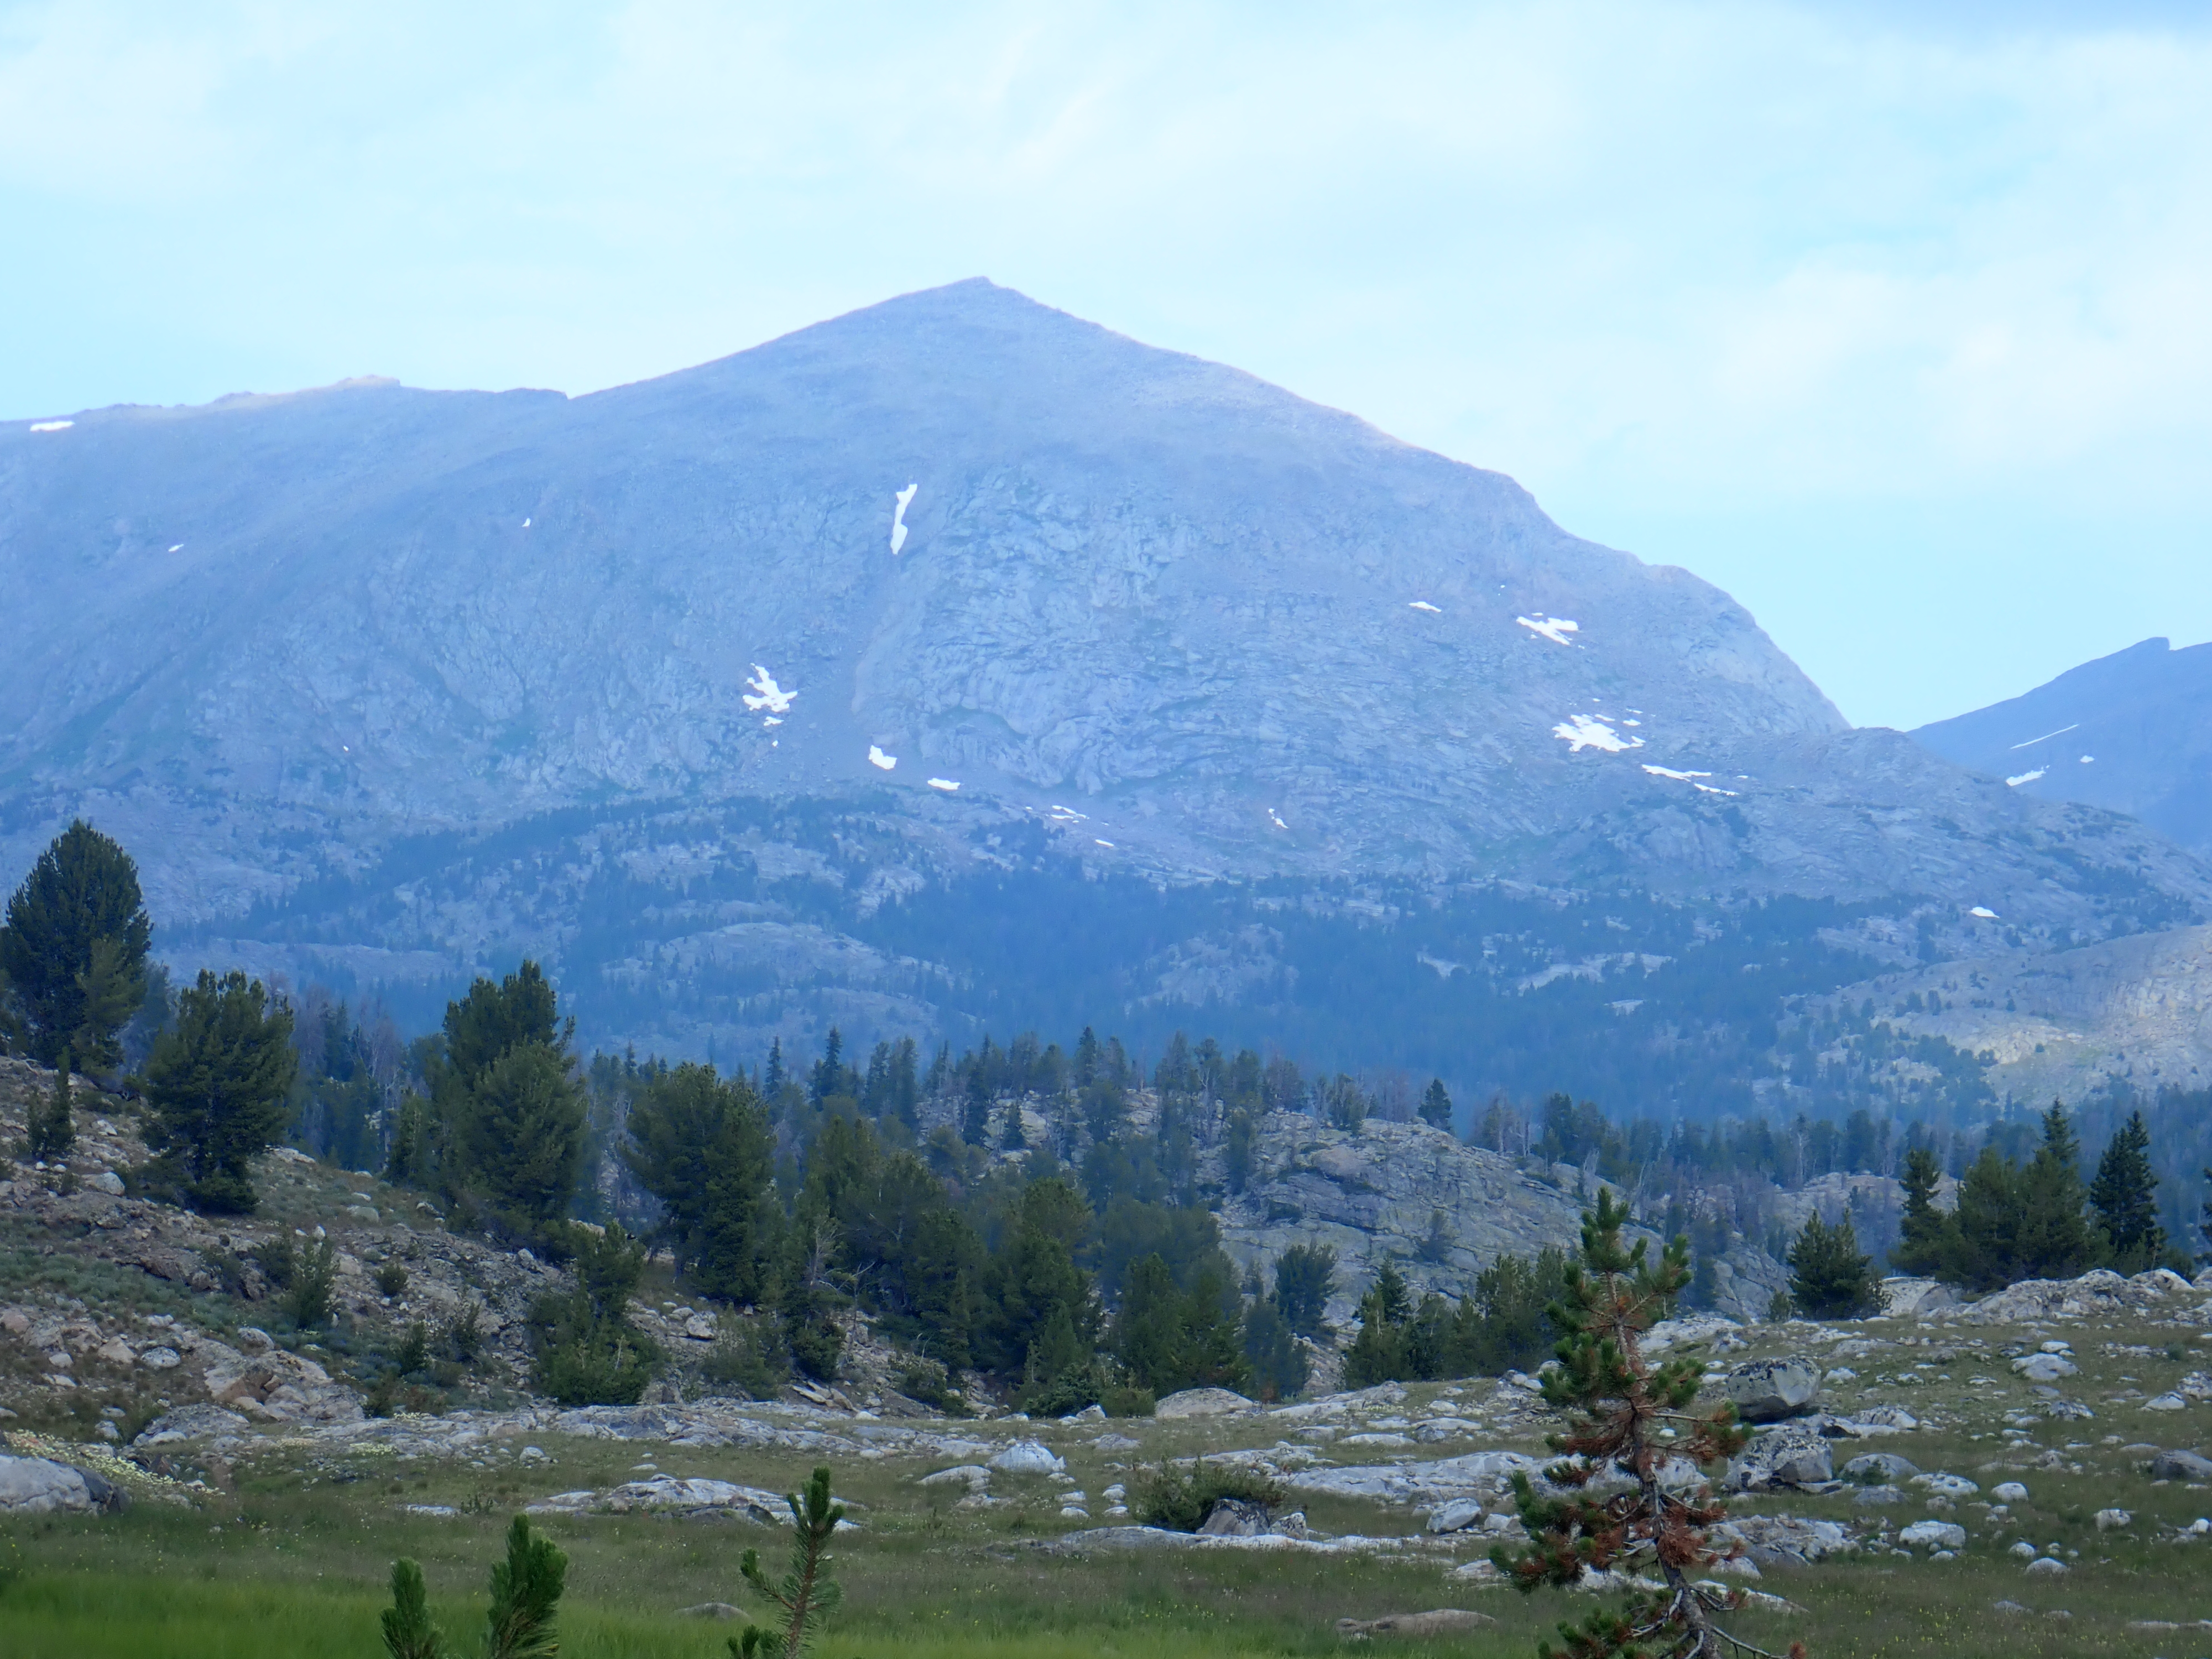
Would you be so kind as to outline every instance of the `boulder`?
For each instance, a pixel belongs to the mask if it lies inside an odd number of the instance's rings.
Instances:
[[[1271,1532],[1269,1514],[1265,1505],[1234,1498],[1219,1498],[1198,1530],[1203,1535],[1218,1537],[1255,1537]]]
[[[1868,1453],[1853,1457],[1843,1466],[1839,1473],[1844,1480],[1874,1484],[1893,1482],[1917,1475],[1920,1472],[1917,1467],[1902,1456],[1887,1453]]]
[[[1771,1431],[1754,1437],[1730,1464],[1724,1482],[1731,1491],[1754,1492],[1824,1485],[1834,1480],[1832,1452],[1827,1441],[1811,1431],[1791,1428]]]
[[[2066,1563],[2052,1558],[2045,1557],[2030,1562],[2025,1571],[2029,1576],[2042,1577],[2054,1577],[2065,1575],[2069,1570]]]
[[[1857,1547],[1844,1528],[1834,1522],[1802,1520],[1788,1515],[1739,1516],[1716,1524],[1711,1534],[1717,1546],[1734,1545],[1759,1565],[1802,1565],[1834,1555],[1849,1553]]]
[[[1038,1441],[1023,1441],[1017,1443],[989,1460],[988,1468],[1005,1473],[1022,1474],[1052,1474],[1064,1472],[1065,1462]]]
[[[0,1455],[0,1517],[53,1514],[113,1514],[128,1508],[128,1496],[122,1488],[91,1470],[46,1459]]]
[[[2184,1449],[2160,1450],[2151,1461],[2150,1474],[2152,1479],[2178,1480],[2187,1482],[2212,1481],[2212,1462],[2193,1451]]]
[[[1977,1482],[1946,1472],[1937,1472],[1915,1475],[1908,1484],[1925,1490],[1933,1496],[1955,1499],[1976,1496],[1980,1490]]]
[[[1798,1356],[1745,1364],[1728,1372],[1720,1385],[1723,1396],[1735,1404],[1740,1419],[1751,1423],[1776,1422],[1808,1412],[1819,1402],[1820,1372],[1813,1361]]]
[[[1966,1536],[1964,1528],[1955,1523],[1929,1519],[1919,1522],[1902,1528],[1898,1535],[1899,1542],[1908,1547],[1956,1551],[1965,1547]]]
[[[1443,1505],[1432,1512],[1426,1522],[1426,1530],[1432,1534],[1448,1534],[1476,1526],[1482,1521],[1485,1512],[1481,1504],[1470,1500],[1458,1500]]]
[[[1164,1420],[1214,1417],[1255,1409],[1255,1402],[1230,1390],[1216,1388],[1200,1388],[1178,1391],[1156,1401],[1154,1418]]]
[[[2117,1508],[2106,1508],[2098,1511],[2094,1517],[2094,1523],[2100,1532],[2124,1528],[2131,1523],[2133,1517],[2130,1511]]]
[[[151,1447],[204,1436],[234,1434],[245,1431],[249,1425],[248,1419],[239,1413],[212,1405],[193,1404],[173,1409],[149,1423],[132,1443],[135,1447]]]
[[[1882,1279],[1880,1287],[1883,1314],[1889,1317],[1915,1317],[1956,1304],[1956,1297],[1949,1287],[1935,1279],[1899,1277]]]
[[[2031,1383],[2050,1383],[2078,1373],[2078,1367],[2063,1354],[2039,1352],[2021,1357],[2012,1362],[2012,1370]]]
[[[1384,1636],[1400,1636],[1415,1639],[1427,1639],[1463,1634],[1497,1622],[1492,1616],[1474,1611],[1446,1608],[1406,1614],[1386,1615],[1368,1621],[1346,1618],[1337,1620],[1336,1633],[1344,1639],[1360,1639]]]
[[[1990,1496],[1996,1501],[2006,1504],[2027,1501],[2029,1496],[2028,1489],[2022,1483],[2008,1481],[1998,1485],[1992,1489]]]

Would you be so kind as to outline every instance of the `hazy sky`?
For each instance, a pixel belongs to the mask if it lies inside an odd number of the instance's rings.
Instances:
[[[1712,579],[1741,599],[1857,722],[1911,725],[2018,692],[2077,662],[2158,633],[2190,644],[2212,634],[2212,21],[2206,7],[2131,3],[1297,4],[536,5],[0,3],[0,417],[48,416],[113,402],[176,403],[379,372],[421,386],[592,389],[703,361],[890,295],[979,273],[1147,341],[1229,362],[1442,452],[1515,475],[1569,530]]]

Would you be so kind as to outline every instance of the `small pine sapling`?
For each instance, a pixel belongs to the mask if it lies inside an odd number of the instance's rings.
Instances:
[[[424,1582],[419,1564],[408,1558],[394,1561],[391,1577],[393,1606],[381,1613],[382,1637],[390,1659],[450,1659],[450,1651],[442,1632],[432,1622],[428,1613]]]
[[[740,1565],[743,1577],[760,1595],[784,1610],[787,1620],[781,1635],[752,1624],[739,1636],[728,1638],[729,1651],[738,1659],[796,1659],[811,1640],[816,1626],[842,1600],[841,1586],[827,1576],[829,1543],[846,1510],[831,1500],[831,1470],[817,1466],[803,1492],[787,1495],[795,1523],[791,1568],[780,1581],[771,1582],[761,1566],[757,1550],[748,1548]]]
[[[516,1516],[508,1532],[508,1558],[493,1567],[490,1583],[491,1606],[487,1622],[485,1659],[547,1659],[558,1651],[555,1625],[557,1604],[564,1589],[567,1556],[548,1539],[533,1537],[526,1516]]]
[[[1620,1571],[1632,1587],[1625,1607],[1594,1612],[1579,1629],[1562,1622],[1563,1659],[1718,1659],[1730,1652],[1773,1657],[1717,1627],[1712,1616],[1741,1607],[1741,1593],[1693,1581],[1695,1571],[1718,1559],[1707,1530],[1726,1513],[1703,1484],[1686,1497],[1662,1484],[1663,1467],[1674,1456],[1704,1466],[1732,1456],[1747,1437],[1728,1404],[1701,1413],[1692,1410],[1701,1380],[1701,1364],[1686,1354],[1653,1367],[1639,1352],[1642,1338],[1670,1309],[1692,1277],[1687,1239],[1678,1236],[1655,1267],[1647,1259],[1645,1240],[1627,1251],[1620,1239],[1628,1211],[1601,1188],[1595,1208],[1583,1218],[1580,1260],[1566,1266],[1564,1297],[1547,1310],[1563,1336],[1555,1351],[1560,1365],[1542,1376],[1547,1403],[1571,1414],[1568,1430],[1547,1442],[1565,1460],[1543,1471],[1559,1497],[1540,1497],[1522,1473],[1513,1478],[1519,1510],[1532,1542],[1524,1552],[1493,1549],[1492,1562],[1522,1591],[1574,1585],[1588,1571]],[[1580,1489],[1610,1468],[1634,1483],[1601,1498]],[[1642,1576],[1656,1566],[1658,1582]]]
[[[565,1583],[567,1556],[548,1539],[533,1536],[526,1517],[517,1515],[508,1531],[507,1559],[494,1565],[490,1576],[490,1605],[483,1649],[483,1659],[551,1659],[558,1651],[555,1617]],[[394,1562],[391,1579],[393,1606],[380,1615],[384,1641],[390,1659],[453,1659],[452,1648],[428,1615],[422,1574],[417,1562],[403,1558]]]
[[[43,1108],[34,1103],[28,1112],[27,1151],[33,1160],[50,1161],[64,1158],[75,1148],[75,1131],[71,1104],[70,1079],[72,1062],[71,1052],[64,1048],[58,1058],[54,1087],[48,1102]]]

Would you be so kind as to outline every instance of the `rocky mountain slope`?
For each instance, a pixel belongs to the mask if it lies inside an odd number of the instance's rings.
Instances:
[[[2173,651],[2165,638],[2154,638],[2074,669],[2018,697],[1917,729],[1912,737],[1936,755],[1995,777],[2027,796],[2086,803],[2130,814],[2179,843],[2201,854],[2212,853],[2212,643]]]
[[[682,1054],[812,1040],[833,1019],[858,1036],[1111,1018],[1172,1028],[1183,1007],[1226,1006],[1264,1043],[1315,1044],[1314,988],[1382,929],[1392,975],[1489,998],[1493,960],[1541,957],[1502,984],[1616,956],[1654,973],[1681,955],[1630,916],[1608,951],[1543,934],[1562,891],[1705,909],[1796,896],[1839,907],[1834,949],[1942,957],[1988,909],[2025,945],[2076,944],[2212,916],[2212,872],[2130,821],[1971,775],[1895,733],[1852,731],[1740,607],[1703,581],[1571,537],[1508,479],[1429,454],[1228,368],[1142,346],[980,281],[904,297],[677,375],[589,396],[422,392],[378,381],[178,410],[119,408],[0,431],[0,578],[21,600],[0,688],[0,860],[18,870],[69,814],[86,812],[138,853],[167,955],[385,990],[421,1020],[474,970],[544,957],[597,1041]],[[1389,1059],[1356,1022],[1323,1040],[1345,1061]],[[1410,1060],[1480,1085],[1431,1043]],[[1740,959],[1769,968],[1772,937]]]

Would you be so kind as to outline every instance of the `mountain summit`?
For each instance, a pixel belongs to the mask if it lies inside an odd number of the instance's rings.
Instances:
[[[376,380],[183,410],[118,408],[0,430],[0,576],[16,601],[14,649],[0,659],[0,843],[18,868],[58,821],[84,811],[137,851],[171,939],[314,940],[374,978],[570,949],[585,928],[568,881],[640,880],[688,893],[697,872],[740,857],[758,881],[816,882],[867,914],[926,885],[1048,858],[1170,884],[1208,879],[1619,882],[1686,897],[1788,893],[2001,908],[2009,925],[2089,938],[2197,911],[2212,890],[2201,867],[2122,821],[1974,779],[1891,732],[1856,732],[1729,596],[1693,576],[1568,536],[1511,480],[1425,452],[1230,368],[1145,346],[978,279],[893,300],[696,368],[596,394],[428,392]],[[644,962],[715,963],[758,909],[690,916],[623,902],[603,971],[650,977]],[[760,812],[830,802],[871,829],[761,830]]]

